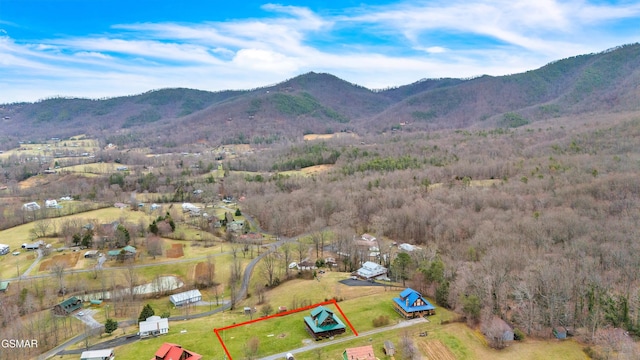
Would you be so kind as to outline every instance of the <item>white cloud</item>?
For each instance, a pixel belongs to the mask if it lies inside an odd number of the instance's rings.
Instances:
[[[114,24],[110,33],[26,42],[0,35],[0,70],[5,91],[0,89],[0,101],[29,100],[55,95],[102,96],[126,95],[157,88],[182,86],[211,90],[250,88],[267,85],[307,71],[329,72],[360,85],[377,88],[400,85],[431,77],[467,77],[485,74],[499,75],[529,70],[559,58],[602,50],[634,40],[640,32],[620,35],[606,27],[620,19],[632,19],[640,16],[640,4],[612,5],[593,5],[585,0],[473,0],[410,1],[382,6],[363,6],[323,16],[304,7],[270,4],[262,6],[268,17],[193,24],[177,23],[152,23]],[[369,41],[359,41],[361,36]]]
[[[298,66],[294,59],[286,57],[285,55],[271,51],[259,49],[242,49],[237,52],[235,57],[233,60],[233,65],[240,69],[268,71],[273,71],[281,73],[284,73],[297,70]]]
[[[433,46],[427,47],[417,46],[412,47],[416,50],[421,51],[432,54],[439,54],[447,52],[448,50],[447,48],[439,46]]]

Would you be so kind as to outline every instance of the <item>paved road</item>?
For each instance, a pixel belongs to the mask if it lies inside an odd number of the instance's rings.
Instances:
[[[67,351],[64,349],[83,340],[91,334],[81,334],[50,351],[39,356],[38,359],[46,359],[54,355],[73,354],[81,353],[83,350],[73,350]],[[247,293],[250,280],[253,271],[260,259],[270,252],[266,251],[261,254],[252,260],[247,266],[244,273],[241,286],[238,295],[238,299],[244,299]],[[211,311],[201,313],[171,317],[170,316],[169,321],[179,321],[205,317],[227,310],[231,308],[231,303],[227,301],[224,305]],[[97,349],[110,348],[109,344],[103,345],[104,343],[92,345],[89,349]],[[126,326],[132,323],[131,321],[119,322],[119,326]],[[282,239],[276,243],[276,247],[289,240],[287,239]],[[133,342],[140,338],[131,338],[125,343]],[[113,346],[120,346],[121,344]]]
[[[322,340],[299,348],[261,358],[261,360],[275,360],[284,359],[287,353],[295,354],[309,351],[320,348],[352,340],[357,337],[353,334],[348,336],[342,336],[339,338],[332,340]],[[428,321],[424,317],[411,320],[404,320],[393,326],[383,327],[360,333],[358,337],[364,339],[369,336],[383,332],[400,329],[422,323],[427,323]]]
[[[101,328],[90,330],[92,331],[87,331],[74,337],[59,345],[55,348],[50,350],[45,353],[41,354],[36,358],[39,360],[44,360],[52,357],[59,352],[62,351],[68,347],[83,341],[88,337],[100,334],[103,330],[102,326]],[[127,320],[119,322],[119,327],[123,327],[130,326],[136,322],[132,320]],[[82,352],[82,350],[79,351]]]
[[[281,238],[270,246],[270,250],[264,252],[259,255],[250,262],[245,269],[238,295],[238,300],[243,300],[246,296],[252,273],[256,265],[263,257],[283,244],[294,240],[308,234],[304,234],[291,238]],[[78,335],[55,348],[37,357],[41,360],[47,359],[57,354],[62,355],[66,353],[76,354],[82,352],[82,350],[71,350],[67,352],[66,348],[84,340],[92,334],[88,332],[87,333]],[[170,317],[168,321],[179,321],[205,317],[227,310],[231,308],[231,303],[229,302],[220,307],[211,311],[185,316],[180,316]],[[203,256],[193,258],[164,262],[162,264],[194,261],[207,258],[207,256]],[[102,343],[91,346],[89,349],[102,349],[112,347],[108,344]],[[135,320],[119,321],[119,327],[124,327],[135,323]],[[127,343],[136,341],[140,338],[135,337],[127,339]],[[136,267],[154,266],[159,264],[146,264],[135,266]],[[82,272],[93,271],[92,270],[77,270],[73,272]],[[230,253],[229,251],[224,253],[216,254],[213,256],[218,256]],[[93,330],[101,332],[101,328]],[[104,270],[111,269],[117,269],[115,268],[107,268]],[[112,346],[119,346],[124,344],[121,344]],[[120,341],[125,340],[114,339]]]
[[[75,317],[81,321],[87,326],[88,326],[93,329],[102,328],[104,325],[95,320],[92,316],[98,311],[94,309],[86,309],[86,310],[78,312],[73,316]],[[80,315],[81,312],[84,315]]]

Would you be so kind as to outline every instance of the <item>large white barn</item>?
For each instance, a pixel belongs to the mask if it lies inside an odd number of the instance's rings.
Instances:
[[[181,306],[187,304],[194,303],[198,302],[202,300],[202,295],[199,290],[191,290],[184,292],[176,294],[170,296],[170,301],[176,306]]]

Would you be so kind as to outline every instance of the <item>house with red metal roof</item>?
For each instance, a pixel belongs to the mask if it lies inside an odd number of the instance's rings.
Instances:
[[[184,349],[179,345],[170,343],[164,343],[158,350],[155,355],[151,360],[201,360],[203,356],[191,351]]]
[[[367,345],[359,347],[351,348],[347,348],[343,353],[343,360],[375,360],[377,359],[374,354],[374,350],[372,345]]]

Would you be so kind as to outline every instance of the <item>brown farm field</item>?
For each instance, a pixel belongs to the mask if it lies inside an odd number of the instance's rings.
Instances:
[[[166,257],[169,258],[179,258],[184,256],[183,245],[184,244],[171,244],[171,248],[167,249],[166,252]]]
[[[66,269],[70,269],[75,267],[80,257],[80,252],[72,252],[65,254],[55,255],[52,257],[41,262],[39,266],[39,272],[48,271],[52,269],[56,266],[61,266]]]
[[[455,355],[451,351],[442,341],[438,340],[432,340],[428,341],[419,341],[419,347],[421,351],[426,357],[426,359],[433,360],[456,360]]]
[[[306,141],[322,140],[326,140],[334,138],[342,138],[346,137],[357,138],[358,136],[357,134],[353,133],[335,133],[331,134],[307,134],[303,136],[303,140]]]

